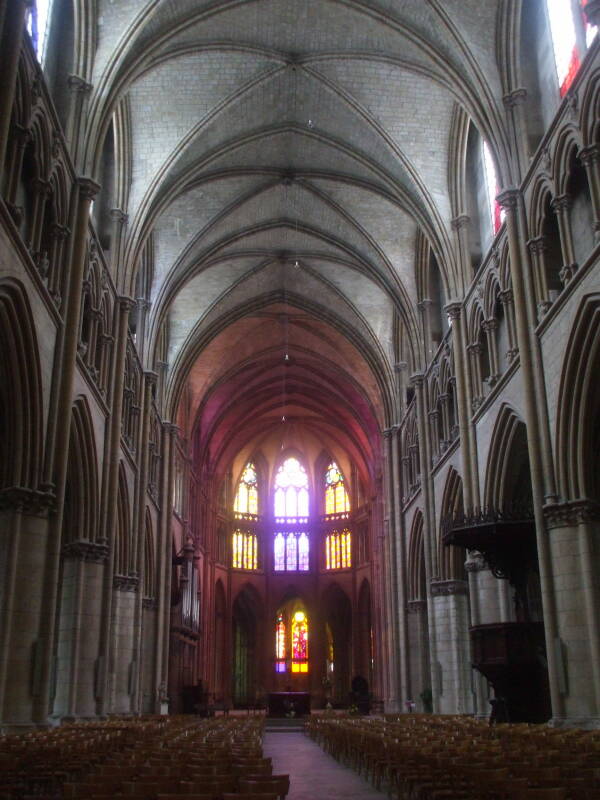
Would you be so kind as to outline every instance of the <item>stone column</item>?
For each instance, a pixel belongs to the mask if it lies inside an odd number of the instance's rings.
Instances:
[[[18,732],[35,724],[34,706],[41,692],[41,670],[45,654],[44,645],[40,638],[39,621],[45,601],[43,583],[45,560],[45,548],[48,536],[48,514],[55,509],[55,498],[51,491],[46,492],[19,487],[11,487],[0,492],[0,528],[3,532],[0,548],[0,562],[2,566],[0,595],[2,599],[0,621],[0,718],[6,731]]]
[[[5,178],[4,169],[9,136],[12,110],[14,102],[20,53],[22,47],[26,12],[30,4],[30,0],[14,0],[3,8],[3,24],[1,28],[0,49],[0,74],[3,78],[0,82],[0,186]]]
[[[514,154],[515,163],[517,167],[518,174],[513,176],[515,182],[520,183],[527,171],[529,164],[529,155],[527,144],[527,128],[524,113],[524,105],[527,99],[527,93],[526,89],[520,87],[512,90],[503,96],[503,101],[506,108],[512,142],[512,147]]]
[[[485,332],[490,362],[490,375],[487,383],[492,386],[496,383],[500,375],[497,343],[496,334],[498,324],[496,319],[491,318],[483,322],[483,328]]]
[[[401,499],[404,493],[400,461],[400,429],[397,425],[392,428],[391,448],[392,458],[392,487],[394,499],[395,576],[396,610],[398,621],[398,632],[399,690],[398,694],[399,710],[402,710],[402,703],[409,699],[410,691],[408,651],[408,632],[406,588],[407,584],[406,567],[407,562],[406,553],[406,534],[401,505]]]
[[[464,293],[465,289],[470,285],[472,278],[472,269],[469,245],[469,231],[470,217],[465,214],[461,214],[451,220],[451,226],[456,235],[457,251],[457,261],[461,268],[461,285],[460,289]]]
[[[478,583],[478,575],[487,570],[487,566],[481,554],[476,551],[467,551],[467,559],[465,563],[465,570],[468,577],[470,618],[471,626],[483,624]],[[476,707],[475,711],[477,718],[486,718],[489,712],[486,680],[482,674],[474,669],[473,674],[473,681]]]
[[[134,535],[137,540],[137,555],[135,567],[139,580],[139,589],[136,597],[134,661],[138,667],[135,679],[135,689],[131,704],[135,712],[142,713],[141,698],[142,673],[144,669],[142,647],[143,625],[143,607],[145,575],[145,533],[146,529],[145,516],[148,478],[150,417],[152,412],[152,391],[156,384],[157,377],[155,372],[145,371],[144,376],[144,388],[142,398],[141,421],[137,451],[139,455],[137,483],[136,488],[136,524],[134,528]]]
[[[124,371],[128,332],[128,319],[133,303],[132,298],[120,296],[116,305],[115,322],[115,342],[112,367],[110,402],[111,415],[107,425],[107,436],[103,477],[101,508],[101,529],[104,539],[109,543],[110,553],[105,574],[103,593],[103,624],[100,643],[99,668],[101,675],[98,687],[98,714],[106,714],[109,710],[110,698],[108,669],[111,658],[111,633],[113,610],[114,569],[115,557],[114,534],[116,523],[118,503],[118,480],[121,451],[120,444],[122,421],[122,402],[124,382]]]
[[[121,274],[122,256],[124,235],[129,221],[128,215],[118,208],[115,208],[110,211],[110,215],[113,221],[113,230],[111,239],[110,268],[111,274],[117,287],[121,287],[123,282],[123,275]]]
[[[463,306],[461,302],[452,302],[446,306],[445,310],[451,320],[456,389],[457,420],[461,445],[461,463],[463,475],[463,502],[466,513],[479,505],[479,490],[477,449],[471,425],[471,407],[472,401],[466,368],[466,347],[464,333]]]
[[[172,539],[171,530],[175,440],[178,429],[173,423],[163,422],[160,516],[158,536],[158,569],[159,579],[156,648],[156,660],[155,687],[157,702],[156,713],[162,712],[160,706],[166,697],[168,683],[171,579],[172,565]]]
[[[506,209],[506,223],[515,307],[515,316],[524,394],[524,405],[529,447],[529,455],[542,597],[550,689],[553,714],[561,718],[564,713],[564,705],[559,683],[559,667],[556,648],[558,633],[554,594],[553,567],[543,514],[544,495],[551,496],[554,484],[551,462],[544,454],[544,423],[540,418],[540,409],[545,410],[545,397],[537,397],[534,354],[539,354],[538,344],[533,333],[534,320],[530,321],[520,238],[520,212],[524,213],[521,195],[517,189],[509,189],[499,195],[498,200]],[[533,297],[529,297],[533,316]],[[527,239],[523,236],[523,249]]]
[[[106,544],[82,539],[66,544],[62,550],[62,576],[59,606],[60,611],[57,631],[56,686],[53,701],[53,717],[58,719],[80,717],[90,717],[95,715],[94,682],[94,670],[98,647],[101,622],[101,593],[103,566],[109,553]]]
[[[399,619],[398,598],[396,593],[397,579],[395,512],[396,499],[394,495],[393,460],[393,449],[394,441],[392,428],[383,430],[384,446],[384,454],[383,463],[385,483],[385,508],[384,527],[385,537],[384,542],[385,591],[388,622],[388,692],[386,700],[386,711],[393,712],[398,711],[399,671],[398,664],[399,646],[398,635]]]
[[[562,282],[566,286],[574,274],[578,266],[575,260],[571,227],[569,217],[569,211],[571,204],[571,196],[564,194],[554,198],[552,202],[552,207],[557,216],[563,259],[563,266],[559,274]]]
[[[436,651],[442,685],[438,701],[438,713],[470,713],[474,711],[471,684],[470,648],[467,589],[468,585],[465,581],[455,580],[436,580],[431,583],[432,606],[435,617],[435,627],[437,634]]]
[[[600,241],[600,147],[597,143],[588,146],[579,151],[579,156],[586,170],[591,199],[594,218],[594,240],[596,244]],[[586,12],[589,5],[586,8]]]
[[[431,456],[427,421],[427,412],[425,390],[425,376],[421,374],[410,376],[415,392],[421,466],[421,489],[423,501],[424,526],[423,533],[429,627],[431,678],[434,712],[438,713],[441,691],[439,665],[437,657],[437,645],[435,613],[431,591],[431,584],[438,576],[436,524],[431,482]]]
[[[58,594],[61,545],[73,395],[79,334],[79,321],[83,282],[86,267],[89,212],[91,202],[99,187],[89,179],[80,178],[75,185],[75,199],[72,229],[72,236],[67,288],[64,300],[64,323],[61,335],[56,347],[55,363],[60,366],[55,375],[49,418],[46,450],[49,456],[45,464],[45,473],[54,477],[46,482],[56,485],[57,512],[50,521],[46,551],[46,568],[43,586],[44,604],[40,619],[40,640],[44,657],[41,668],[40,689],[34,708],[34,719],[41,723],[45,722],[49,711],[53,652]]]
[[[564,712],[560,717],[554,712],[555,724],[581,725],[587,727],[600,727],[600,591],[597,572],[597,542],[600,529],[600,504],[587,500],[576,500],[570,502],[546,505],[545,511],[550,537],[550,547],[554,558],[558,627],[556,643],[559,677],[564,698]]]
[[[397,391],[399,400],[398,405],[398,418],[401,419],[405,414],[407,406],[407,386],[408,364],[407,362],[399,362],[395,364],[395,372],[397,380]]]
[[[65,136],[73,162],[77,168],[81,162],[83,140],[85,133],[85,127],[87,120],[85,110],[89,96],[93,87],[83,78],[77,75],[70,75],[67,81],[71,96],[69,104],[69,112],[65,129]]]

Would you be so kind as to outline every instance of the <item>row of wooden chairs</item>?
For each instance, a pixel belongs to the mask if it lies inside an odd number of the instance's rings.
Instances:
[[[353,768],[370,780],[377,789],[385,788],[391,796],[411,800],[519,800],[547,798],[551,800],[598,800],[600,796],[600,732],[575,730],[564,731],[543,726],[503,725],[490,728],[485,722],[468,717],[421,715],[406,714],[374,718],[311,717],[306,726],[307,733],[335,758]]]
[[[182,797],[199,800],[233,800],[243,794],[245,800],[284,800],[289,790],[289,775],[272,775],[272,760],[263,757],[262,744],[264,721],[261,717],[239,718],[223,717],[207,720],[186,716],[109,720],[105,722],[81,723],[66,725],[56,729],[0,739],[0,800],[33,799],[104,800],[122,798],[133,800],[171,800]]]

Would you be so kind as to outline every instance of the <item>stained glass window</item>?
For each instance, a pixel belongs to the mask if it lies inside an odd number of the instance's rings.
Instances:
[[[31,6],[27,13],[27,30],[31,38],[38,60],[43,63],[45,55],[47,37],[51,10],[52,0],[36,0]]]
[[[308,623],[305,613],[301,611],[296,611],[293,617],[292,626],[292,673],[308,673]]]
[[[294,532],[279,532],[275,535],[274,542],[274,567],[275,571],[309,571],[309,538],[305,532],[298,533]]]
[[[326,569],[338,569],[351,567],[351,533],[346,527],[342,532],[334,531],[329,534],[326,538]]]
[[[495,165],[489,148],[486,142],[483,140],[483,159],[485,171],[485,176],[488,200],[489,210],[492,220],[492,226],[494,234],[498,231],[504,221],[505,213],[503,209],[497,201],[496,198],[499,192],[499,188]]]
[[[252,463],[248,463],[245,468],[240,480],[234,503],[234,511],[236,515],[246,515],[248,514],[256,516],[258,513],[258,501],[257,478],[256,469]]]
[[[233,560],[232,567],[239,569],[258,569],[257,537],[255,534],[237,529],[233,535]]]
[[[347,513],[350,511],[350,504],[343,477],[336,463],[332,462],[328,467],[325,474],[325,482],[326,486],[325,495],[325,513],[328,515],[332,514]]]
[[[276,659],[276,672],[280,673],[284,673],[286,670],[285,660],[286,656],[286,630],[285,623],[283,619],[283,615],[279,613],[277,618],[276,629],[276,639],[275,643]]]
[[[275,478],[275,492],[274,505],[275,517],[279,519],[285,519],[289,522],[308,517],[309,509],[308,486],[308,479],[305,469],[295,457],[288,457],[280,467]]]

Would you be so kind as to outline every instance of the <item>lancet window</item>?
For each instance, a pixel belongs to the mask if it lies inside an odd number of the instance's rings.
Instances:
[[[341,569],[351,567],[351,531],[346,528],[340,532],[336,530],[327,535],[325,543],[326,547],[326,569]]]
[[[275,635],[276,672],[283,673],[286,671],[286,665],[285,661],[286,657],[286,626],[282,613],[279,613],[277,617]]]
[[[234,504],[234,512],[237,518],[243,518],[249,516],[256,517],[258,513],[258,499],[257,476],[255,465],[249,462],[246,466],[239,482]]]
[[[309,513],[308,479],[305,469],[295,457],[288,457],[278,470],[275,480],[274,512],[277,521],[298,522],[302,520],[306,521]]]
[[[233,546],[232,548],[233,558],[232,567],[238,569],[254,570],[258,568],[258,558],[257,535],[252,533],[238,529],[233,534]]]
[[[308,673],[308,623],[306,615],[303,611],[296,611],[293,617],[292,626],[292,673]]]
[[[596,33],[596,28],[590,25],[585,16],[585,7],[587,0],[581,3],[583,10],[583,16],[579,10],[575,11],[571,0],[547,0],[547,7],[560,94],[562,98],[571,86],[580,66],[585,49],[590,45]]]
[[[325,472],[325,515],[340,514],[347,514],[350,510],[350,504],[348,494],[346,490],[343,477],[336,463],[332,461]]]

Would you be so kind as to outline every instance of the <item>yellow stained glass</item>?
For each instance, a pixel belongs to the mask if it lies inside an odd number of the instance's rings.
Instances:
[[[325,475],[325,482],[326,486],[325,493],[325,514],[337,514],[350,512],[350,505],[348,495],[344,483],[344,479],[335,462],[332,462],[327,469]]]
[[[256,471],[253,464],[249,463],[246,467],[239,482],[234,503],[234,512],[238,514],[258,514],[258,496]]]
[[[253,514],[258,514],[258,493],[255,485],[248,490],[248,501],[247,505],[248,509],[248,513]]]
[[[233,538],[233,553],[232,562],[233,568],[240,569],[258,569],[257,538],[255,534],[239,531],[234,531]]]
[[[325,514],[331,514],[335,513],[335,490],[333,486],[328,486],[326,490],[325,497]]]

